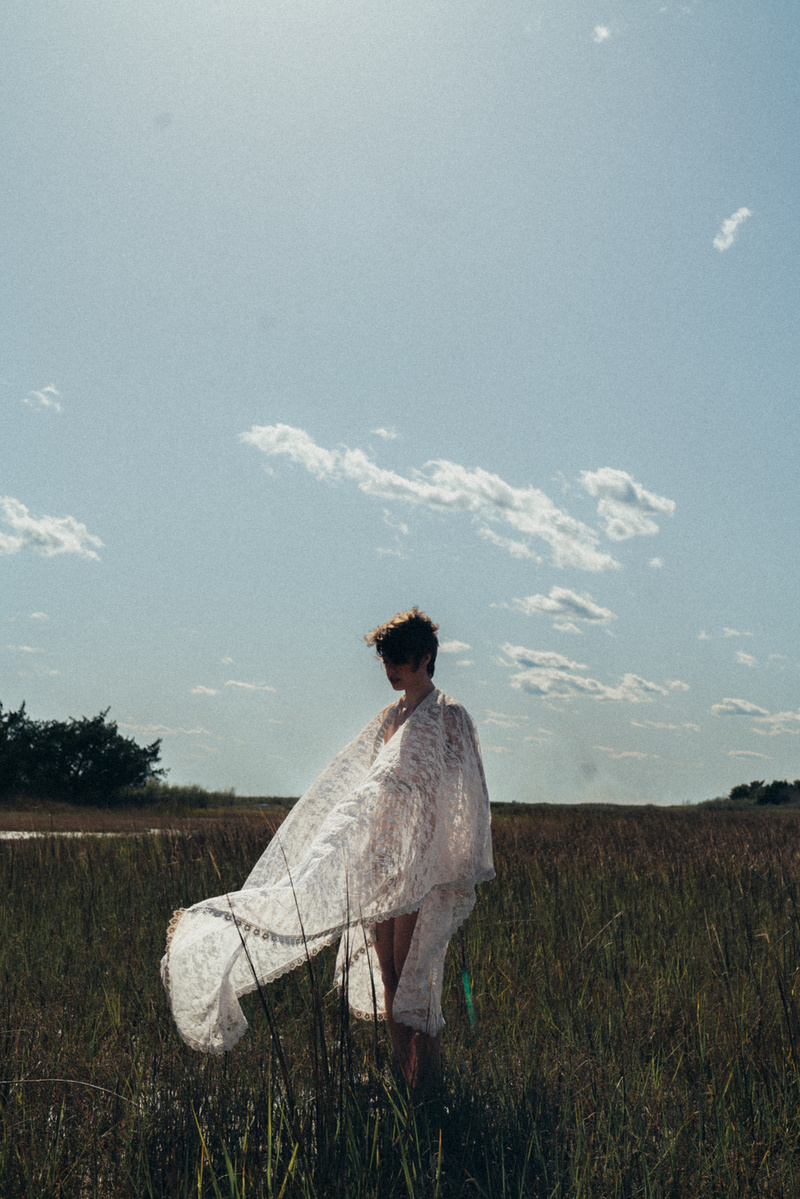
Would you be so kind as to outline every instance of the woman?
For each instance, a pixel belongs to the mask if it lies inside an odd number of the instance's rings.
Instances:
[[[412,1085],[421,1080],[439,1053],[443,967],[448,941],[475,904],[475,884],[494,878],[489,822],[489,804],[475,728],[467,712],[433,685],[438,626],[415,607],[373,630],[365,640],[376,649],[393,689],[404,692],[400,699],[375,717],[321,774],[287,816],[240,891],[208,900],[174,914],[161,973],[180,1034],[192,1048],[216,1054],[230,1049],[248,1028],[238,998],[306,962],[306,957],[341,937],[334,981],[346,986],[350,1007],[358,1016],[386,1018],[399,1065]]]

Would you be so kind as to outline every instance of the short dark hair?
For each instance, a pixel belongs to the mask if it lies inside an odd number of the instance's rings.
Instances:
[[[425,654],[431,654],[426,668],[429,676],[433,676],[438,646],[437,625],[415,605],[412,609],[399,613],[367,634],[364,639],[368,645],[373,646],[381,659],[398,665],[411,663],[416,670]]]

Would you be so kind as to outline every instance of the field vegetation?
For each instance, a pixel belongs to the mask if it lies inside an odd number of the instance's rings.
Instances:
[[[198,820],[172,835],[87,839],[46,838],[0,843],[3,1062],[0,1089],[0,1194],[9,1199],[104,1197],[379,1197],[534,1196],[538,1199],[629,1197],[794,1196],[800,1193],[800,994],[800,813],[790,809],[740,811],[538,807],[494,818],[498,880],[480,889],[478,907],[448,953],[444,1079],[441,1091],[415,1103],[389,1067],[382,1028],[350,1020],[331,984],[332,950],[283,980],[245,1001],[252,1030],[230,1055],[211,1059],[188,1051],[173,1028],[157,973],[171,910],[239,884],[262,849],[276,813]],[[477,1026],[470,1027],[460,975],[465,965],[471,980]]]

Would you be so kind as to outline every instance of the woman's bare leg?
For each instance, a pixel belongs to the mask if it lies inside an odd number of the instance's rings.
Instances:
[[[393,1048],[407,1081],[413,1086],[427,1083],[432,1065],[438,1065],[440,1055],[441,1035],[429,1037],[394,1019],[393,1009],[396,992],[412,939],[418,915],[417,910],[374,925],[374,939],[384,988],[387,1023]]]

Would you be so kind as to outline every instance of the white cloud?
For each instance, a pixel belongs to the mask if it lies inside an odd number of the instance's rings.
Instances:
[[[527,735],[523,737],[523,742],[531,742],[539,744],[548,744],[548,737],[552,737],[552,731],[541,727],[537,729],[536,734]]]
[[[723,627],[723,636],[727,638],[750,637],[754,636],[752,632],[741,631],[734,628],[727,627]]]
[[[652,535],[658,532],[659,526],[652,518],[653,513],[672,515],[677,507],[674,501],[647,491],[626,472],[607,467],[592,472],[583,470],[580,481],[588,493],[599,498],[597,513],[605,522],[605,533],[611,539],[617,541],[625,540],[638,535]]]
[[[30,654],[35,654],[44,652],[42,649],[25,645],[8,645],[6,647],[9,651]]]
[[[653,557],[649,562],[649,566],[654,569],[664,569],[664,564],[663,560],[659,557]]]
[[[385,556],[393,556],[403,560],[407,559],[408,556],[404,552],[397,548],[389,547],[376,547],[375,551],[378,555]]]
[[[470,644],[454,639],[445,639],[439,643],[439,652],[447,654],[450,653],[456,654],[464,652],[471,648]]]
[[[667,679],[665,681],[667,686],[670,690],[686,692],[691,689],[689,685],[682,681],[677,679]]]
[[[766,761],[774,760],[768,755],[753,751],[741,750],[728,751],[727,756],[738,759],[762,759]]]
[[[29,619],[33,620],[42,621],[46,621],[50,619],[48,614],[40,611],[29,613]]]
[[[557,626],[563,631],[579,631],[573,622],[578,621],[594,624],[605,624],[617,617],[612,611],[597,604],[589,593],[578,593],[565,587],[553,586],[548,595],[537,594],[520,599],[513,599],[513,606],[527,615],[544,614],[549,616],[562,618],[562,623]]]
[[[559,653],[551,651],[536,651],[505,643],[501,648],[503,653],[510,657],[516,666],[562,670],[586,670],[587,666],[578,662],[571,661]]]
[[[700,726],[691,722],[686,722],[679,724],[647,720],[639,721],[632,719],[630,722],[633,727],[665,731],[678,731],[687,730],[699,732]]]
[[[743,651],[736,651],[736,658],[739,663],[748,667],[753,668],[757,667],[759,661],[752,655]]]
[[[468,659],[460,659],[455,663],[459,667],[471,667],[475,665],[474,660]]]
[[[610,38],[611,32],[609,28],[601,25],[596,25],[593,31],[593,41],[597,44],[601,44]]]
[[[712,705],[711,710],[714,715],[721,716],[735,716],[764,717],[769,718],[770,714],[767,710],[749,702],[738,698],[725,697],[722,702]]]
[[[72,553],[96,560],[100,557],[91,546],[102,547],[103,543],[99,538],[89,533],[85,525],[70,516],[58,518],[47,516],[36,518],[31,516],[27,507],[12,497],[0,497],[0,517],[13,529],[11,534],[0,531],[0,554],[12,554],[28,546],[43,556],[50,557],[63,553]]]
[[[223,665],[229,665],[234,663],[234,658],[226,656],[220,660]]]
[[[398,436],[398,432],[394,427],[386,428],[381,427],[371,430],[371,433],[385,440],[395,440]]]
[[[723,252],[729,249],[735,240],[739,227],[746,219],[752,215],[751,211],[745,207],[740,207],[732,216],[724,220],[719,233],[714,237],[713,244],[718,251]]]
[[[485,526],[480,526],[477,530],[478,535],[487,540],[499,548],[506,550],[511,556],[520,559],[531,559],[539,563],[543,562],[541,556],[532,551],[524,542],[499,535],[493,530]]]
[[[51,677],[59,675],[60,671],[56,669],[48,667],[39,661],[33,664],[33,669],[29,671],[17,671],[17,676],[25,678],[32,678]]]
[[[60,412],[62,407],[60,400],[60,393],[53,385],[49,385],[39,390],[31,390],[27,396],[23,398],[22,403],[34,407],[49,409]]]
[[[638,751],[617,751],[612,748],[599,745],[595,745],[593,748],[605,754],[613,760],[622,760],[626,759],[643,760],[652,758],[657,759],[660,755],[647,753]]]
[[[481,723],[494,725],[504,728],[517,728],[521,727],[520,722],[525,722],[529,719],[527,715],[519,716],[513,716],[489,709],[487,709],[487,714],[485,718]]]
[[[786,734],[795,735],[800,735],[800,710],[796,711],[785,711],[756,717],[757,725],[762,727],[754,727],[753,731],[761,735],[774,736]]]
[[[275,688],[264,683],[260,683],[256,684],[233,680],[230,680],[225,682],[225,687],[233,687],[243,689],[249,691],[276,692]]]
[[[712,638],[705,630],[702,630],[698,633],[697,638],[699,640],[707,640]]]
[[[211,688],[203,685],[199,685],[191,689],[190,694],[213,696],[219,693],[217,689]]]
[[[611,700],[635,703],[651,702],[655,695],[668,695],[666,688],[627,672],[616,686],[609,686],[590,677],[573,672],[588,669],[584,664],[572,662],[557,653],[529,650],[523,647],[506,644],[501,648],[513,665],[520,669],[511,678],[511,687],[540,697],[568,699],[583,696],[599,700]]]
[[[194,736],[200,735],[208,737],[216,736],[211,731],[201,726],[194,728],[172,727],[157,723],[141,724],[124,723],[120,722],[118,727],[143,736],[154,736],[159,737],[183,735]]]
[[[596,531],[555,506],[548,496],[534,487],[514,487],[496,475],[479,468],[470,469],[446,460],[428,462],[423,471],[414,469],[410,478],[379,467],[361,450],[341,449],[330,451],[316,445],[305,431],[285,425],[257,426],[239,436],[241,441],[257,448],[269,457],[283,455],[303,466],[317,479],[329,483],[349,480],[366,494],[386,500],[420,505],[440,513],[467,514],[475,518],[506,523],[527,540],[538,538],[550,546],[554,563],[559,566],[570,565],[590,572],[619,567],[619,563],[610,555],[598,549],[598,535]]]
[[[505,754],[512,752],[509,747],[498,745],[484,745],[482,748],[482,753]]]
[[[575,635],[582,635],[582,630],[572,622],[568,621],[554,621],[551,627],[555,630],[568,633]]]

